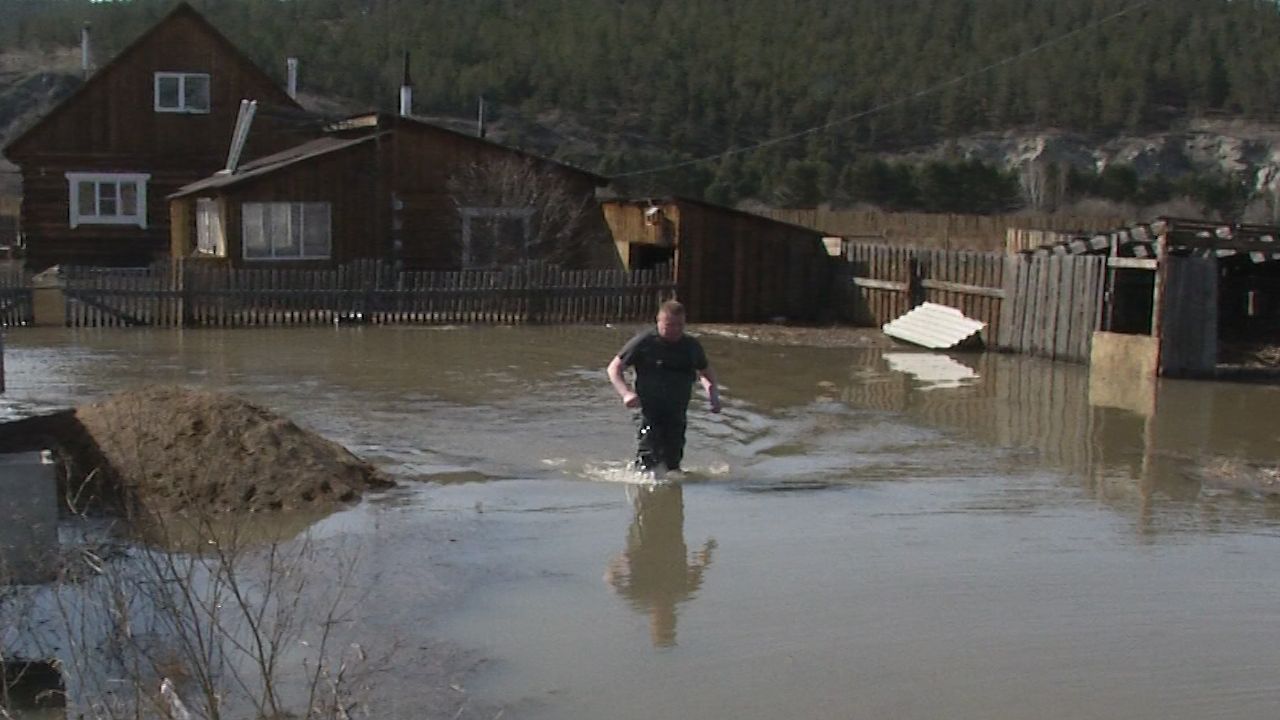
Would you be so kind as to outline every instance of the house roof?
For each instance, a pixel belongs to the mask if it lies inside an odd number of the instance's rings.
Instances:
[[[600,185],[608,184],[611,179],[607,177],[568,163],[532,153],[468,133],[456,130],[417,116],[405,116],[374,112],[366,112],[333,123],[329,128],[333,131],[339,131],[382,126],[387,120],[407,123],[452,136],[470,142],[496,148],[541,163],[552,165],[585,176]]]
[[[50,120],[75,105],[88,90],[102,81],[117,65],[143,45],[164,26],[178,17],[187,17],[196,22],[231,54],[244,64],[258,72],[274,86],[275,82],[231,41],[187,2],[179,2],[173,9],[102,66],[73,92],[3,148],[3,152],[7,156]],[[281,90],[281,101],[301,110],[301,106]]]
[[[586,176],[598,184],[606,184],[610,179],[562,162],[546,158],[437,125],[418,118],[370,112],[335,121],[325,128],[331,133],[362,133],[353,137],[332,134],[241,165],[234,173],[214,175],[183,187],[168,197],[172,199],[188,196],[196,193],[229,187],[309,160],[316,157],[340,151],[392,133],[390,129],[378,130],[386,121],[405,122],[472,142],[483,144],[533,160]]]
[[[167,197],[174,199],[212,190],[225,188],[293,166],[321,156],[327,155],[372,141],[387,133],[376,133],[353,138],[321,137],[277,153],[253,160],[242,165],[234,173],[218,173],[185,186]]]

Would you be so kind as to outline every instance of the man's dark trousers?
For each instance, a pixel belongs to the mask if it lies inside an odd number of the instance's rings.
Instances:
[[[658,402],[654,401],[646,402],[642,400],[641,411],[635,417],[638,425],[637,442],[637,463],[640,470],[652,470],[660,463],[665,464],[668,470],[679,470],[682,461],[685,442],[687,403]]]

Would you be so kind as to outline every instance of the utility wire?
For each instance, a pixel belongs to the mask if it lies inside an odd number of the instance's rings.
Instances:
[[[856,113],[829,121],[823,124],[748,145],[729,149],[715,154],[629,172],[613,174],[614,179],[652,174],[699,164],[784,143],[873,115],[883,111],[933,94],[952,85],[958,84],[1001,67],[1012,64],[1051,47],[1062,43],[1082,33],[1093,30],[1153,3],[1156,0],[1142,0],[1104,17],[1023,51],[971,71],[950,78],[900,98],[894,99]]]

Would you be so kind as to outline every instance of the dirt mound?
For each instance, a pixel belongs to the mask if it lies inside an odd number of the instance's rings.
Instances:
[[[54,448],[67,468],[64,492],[75,507],[93,498],[161,514],[196,508],[224,512],[243,512],[319,508],[358,499],[366,489],[392,485],[385,476],[341,446],[301,428],[290,421],[233,396],[167,385],[125,392],[75,410],[9,424],[0,431],[0,446],[41,445]]]

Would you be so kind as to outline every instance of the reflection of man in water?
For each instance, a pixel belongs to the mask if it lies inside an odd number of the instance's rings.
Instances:
[[[676,644],[676,603],[692,598],[701,585],[704,571],[711,563],[711,554],[717,543],[711,538],[690,558],[683,536],[683,510],[682,487],[677,484],[651,486],[628,485],[627,491],[635,509],[634,519],[630,527],[625,550],[611,561],[606,570],[605,579],[637,610],[649,614],[651,639],[655,647],[668,647]]]
[[[669,470],[679,470],[684,451],[687,409],[694,380],[698,380],[706,392],[711,413],[719,413],[721,409],[717,384],[701,344],[695,339],[684,334],[685,310],[681,302],[669,301],[662,304],[657,316],[656,327],[641,332],[631,339],[610,362],[607,371],[611,383],[626,407],[639,410],[638,423],[637,469],[644,471],[655,469],[660,462]],[[634,392],[627,384],[623,373],[626,367],[634,367],[636,376]]]

